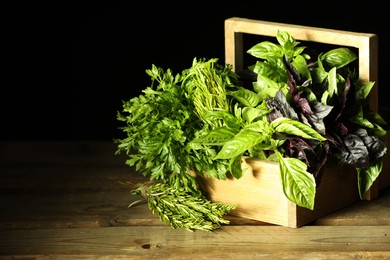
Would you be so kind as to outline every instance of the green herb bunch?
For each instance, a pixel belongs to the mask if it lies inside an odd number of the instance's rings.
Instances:
[[[191,67],[182,71],[180,74],[174,75],[171,70],[164,70],[153,65],[151,69],[145,71],[151,78],[151,85],[143,90],[143,94],[128,101],[123,101],[123,111],[118,113],[117,119],[126,124],[121,129],[126,133],[126,138],[114,140],[118,145],[117,154],[126,153],[129,157],[126,163],[150,178],[153,184],[148,184],[148,190],[159,190],[162,197],[156,196],[156,192],[149,192],[143,193],[150,200],[149,207],[165,222],[170,222],[172,226],[208,230],[219,225],[220,217],[232,209],[232,205],[211,204],[202,194],[197,185],[194,176],[206,174],[210,177],[224,179],[228,170],[228,162],[224,160],[213,160],[217,152],[215,148],[189,143],[208,128],[210,123],[218,125],[217,121],[207,121],[204,115],[209,110],[225,111],[229,114],[230,104],[230,98],[226,94],[226,89],[230,88],[234,89],[237,78],[236,74],[232,72],[231,67],[224,67],[217,63],[217,59],[203,60],[194,59]],[[182,213],[181,209],[187,205],[189,195],[196,199],[197,207],[192,207],[191,211],[187,209],[187,215],[196,215],[194,211],[201,213],[209,211],[208,218],[212,222],[201,226],[202,218],[197,222],[193,221],[193,226],[182,221],[178,222],[176,217]],[[167,207],[169,199],[171,204],[177,204],[177,208]]]
[[[375,82],[362,82],[354,69],[354,62],[357,57],[350,49],[342,47],[311,56],[306,52],[306,47],[300,45],[288,32],[279,31],[276,38],[278,43],[268,41],[260,42],[247,51],[259,60],[248,68],[253,80],[251,86],[246,85],[228,93],[236,100],[233,117],[224,112],[213,112],[208,115],[224,120],[224,127],[210,129],[207,133],[192,142],[222,147],[215,158],[229,160],[229,170],[235,178],[240,178],[243,172],[241,168],[241,157],[246,156],[279,162],[283,190],[286,197],[297,205],[314,210],[316,187],[321,178],[322,168],[328,163],[338,162],[355,168],[358,176],[358,190],[361,198],[371,186],[382,170],[382,160],[387,150],[383,137],[387,134],[383,127],[386,123],[381,116],[370,109],[368,101],[368,96]]]
[[[175,75],[169,70],[153,67],[145,72],[151,77],[151,86],[143,90],[143,94],[123,103],[123,111],[118,113],[118,119],[125,124],[122,128],[126,138],[114,140],[118,145],[117,153],[125,152],[129,157],[126,163],[150,178],[150,182],[138,186],[132,193],[143,195],[148,201],[149,208],[165,222],[176,228],[181,227],[191,230],[197,229],[210,231],[229,222],[222,218],[236,206],[210,202],[200,189],[195,177],[205,175],[210,178],[226,179],[228,173],[238,180],[246,172],[241,163],[244,156],[278,162],[283,190],[287,198],[298,206],[314,209],[316,189],[325,165],[335,161],[355,167],[358,177],[358,187],[361,198],[382,171],[382,160],[387,148],[383,140],[386,132],[383,127],[386,123],[378,114],[369,109],[368,96],[375,82],[361,82],[355,69],[356,54],[344,47],[313,55],[287,32],[279,31],[276,38],[278,43],[264,41],[249,49],[248,53],[258,59],[255,64],[248,66],[250,80],[233,72],[230,65],[219,65],[217,59],[194,59],[191,67]]]

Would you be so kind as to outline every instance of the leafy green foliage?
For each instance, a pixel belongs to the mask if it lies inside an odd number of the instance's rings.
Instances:
[[[273,122],[286,117],[294,120],[275,130],[289,129],[289,134],[295,133],[283,143],[284,157],[292,157],[297,158],[306,163],[310,172],[315,176],[319,176],[320,170],[331,157],[339,159],[341,163],[351,165],[357,169],[359,180],[358,186],[361,198],[379,175],[382,158],[387,151],[387,147],[382,139],[387,132],[381,127],[386,124],[381,117],[370,109],[368,102],[368,95],[376,82],[362,82],[355,73],[353,62],[357,59],[357,55],[349,49],[344,47],[336,48],[312,57],[305,53],[307,47],[299,47],[299,43],[289,36],[287,32],[279,31],[277,37],[280,46],[275,46],[275,43],[265,42],[253,46],[248,53],[260,59],[255,64],[249,67],[257,76],[257,81],[254,85],[254,90],[259,96],[259,100],[266,100],[268,108],[272,110],[269,114],[269,120]],[[314,130],[325,138],[313,141],[303,134],[293,130],[295,121],[301,122]],[[275,92],[275,82],[281,87]],[[287,89],[283,83],[287,83]]]
[[[219,65],[217,59],[203,60],[194,59],[191,67],[176,75],[169,70],[165,71],[153,65],[146,73],[151,77],[151,86],[143,90],[143,94],[123,103],[123,111],[116,117],[125,124],[122,128],[126,138],[114,140],[118,145],[117,153],[125,152],[129,157],[126,163],[150,178],[153,184],[144,184],[133,190],[134,194],[142,194],[148,201],[149,208],[165,222],[176,228],[181,227],[191,231],[197,229],[210,231],[228,222],[221,218],[236,206],[211,203],[201,192],[193,175],[206,175],[211,178],[225,179],[228,172],[238,180],[245,172],[241,165],[241,158],[245,156],[279,162],[281,181],[285,196],[298,206],[313,209],[317,184],[321,176],[321,170],[326,163],[335,159],[356,168],[359,192],[362,197],[382,171],[382,158],[388,150],[382,138],[387,134],[383,127],[386,123],[380,115],[370,109],[368,101],[369,94],[375,83],[360,81],[353,67],[357,57],[351,50],[342,47],[310,56],[308,48],[299,44],[288,32],[279,31],[276,37],[278,44],[266,40],[249,49],[248,53],[257,58],[256,63],[248,67],[253,83],[234,74],[230,65]]]
[[[118,112],[117,119],[125,124],[121,129],[127,136],[122,139],[114,139],[118,146],[117,154],[126,153],[129,157],[126,163],[154,181],[161,181],[167,186],[160,186],[161,190],[171,188],[171,197],[173,200],[173,191],[184,191],[195,196],[200,196],[200,191],[195,180],[191,175],[190,170],[199,175],[206,174],[211,177],[225,180],[229,165],[229,160],[211,160],[217,155],[217,150],[213,147],[206,147],[202,144],[189,143],[212,125],[219,126],[218,120],[211,120],[205,116],[206,111],[212,110],[229,112],[229,98],[224,91],[228,87],[235,91],[233,83],[237,80],[230,67],[224,67],[218,64],[216,59],[206,60],[199,60],[194,59],[192,67],[175,76],[169,69],[165,71],[153,65],[151,69],[145,71],[151,78],[152,85],[143,90],[143,94],[123,103],[123,112]],[[164,203],[154,204],[153,209],[160,215],[175,216],[164,212],[163,206],[166,201]],[[176,200],[171,203],[182,203],[184,200]],[[206,210],[208,204],[200,203]],[[178,225],[172,218],[172,223]],[[151,197],[147,196],[157,200],[156,196]]]

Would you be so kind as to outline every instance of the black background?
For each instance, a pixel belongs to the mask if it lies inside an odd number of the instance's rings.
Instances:
[[[238,17],[334,29],[377,34],[379,39],[379,100],[380,112],[387,121],[389,108],[387,82],[389,47],[388,31],[385,27],[388,15],[382,14],[385,9],[384,4],[378,5],[347,3],[323,1],[319,2],[265,1],[240,1],[236,4],[210,1],[190,1],[174,4],[159,1],[129,4],[112,2],[92,3],[61,3],[34,5],[15,5],[2,9],[6,16],[3,28],[3,77],[0,111],[1,121],[0,139],[5,140],[111,140],[122,136],[116,116],[122,108],[122,101],[140,94],[142,89],[149,86],[149,78],[145,72],[152,64],[178,72],[191,66],[193,58],[217,58],[224,64],[224,20],[231,17]]]

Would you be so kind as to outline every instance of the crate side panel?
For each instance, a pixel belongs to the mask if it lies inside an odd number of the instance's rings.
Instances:
[[[231,215],[279,225],[288,226],[290,215],[288,211],[289,202],[284,195],[280,179],[279,165],[275,163],[258,160],[253,160],[248,158],[243,160],[242,167],[247,169],[243,176],[239,179],[230,178],[225,180],[219,180],[212,178],[198,177],[201,186],[211,201],[232,204],[236,204],[237,208],[230,213]]]
[[[325,167],[320,183],[316,186],[316,194],[314,210],[311,210],[296,206],[296,226],[299,227],[307,224],[319,218],[360,200],[357,184],[357,177],[356,170],[351,167],[345,166]]]

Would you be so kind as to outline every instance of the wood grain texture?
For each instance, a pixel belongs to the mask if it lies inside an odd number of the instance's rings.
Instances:
[[[129,183],[141,182],[147,179],[123,163],[126,157],[114,155],[115,145],[109,142],[79,141],[81,142],[0,142],[0,259],[189,259],[219,259],[223,258],[244,259],[258,258],[269,259],[301,258],[305,259],[383,259],[390,257],[390,188],[383,189],[377,199],[370,201],[360,201],[317,220],[301,228],[293,229],[232,216],[227,216],[231,223],[213,232],[191,232],[166,226],[143,204],[131,208],[127,207],[130,203],[141,198],[130,194]]]
[[[299,229],[271,226],[240,226],[224,227],[212,233],[208,232],[191,232],[164,226],[152,227],[135,226],[128,227],[87,228],[69,229],[44,229],[27,231],[23,230],[8,230],[0,234],[1,243],[0,248],[3,255],[27,255],[31,256],[48,255],[82,255],[86,256],[103,255],[125,255],[129,257],[171,258],[182,259],[192,256],[199,258],[214,258],[274,257],[287,258],[292,256],[307,257],[329,257],[329,253],[350,259],[359,256],[376,256],[381,257],[390,256],[390,229],[377,226],[366,226],[357,228],[344,226],[332,227],[307,226]]]
[[[323,171],[321,181],[316,188],[316,194],[314,210],[310,210],[296,205],[286,198],[281,183],[279,166],[277,163],[256,159],[244,157],[241,164],[243,169],[246,169],[245,174],[239,179],[229,178],[225,180],[220,180],[204,177],[198,177],[198,182],[211,201],[237,205],[237,208],[230,213],[233,215],[279,225],[297,228],[309,223],[319,218],[353,203],[360,200],[357,187],[357,179],[355,170],[349,167],[339,167],[341,166],[326,167]]]

